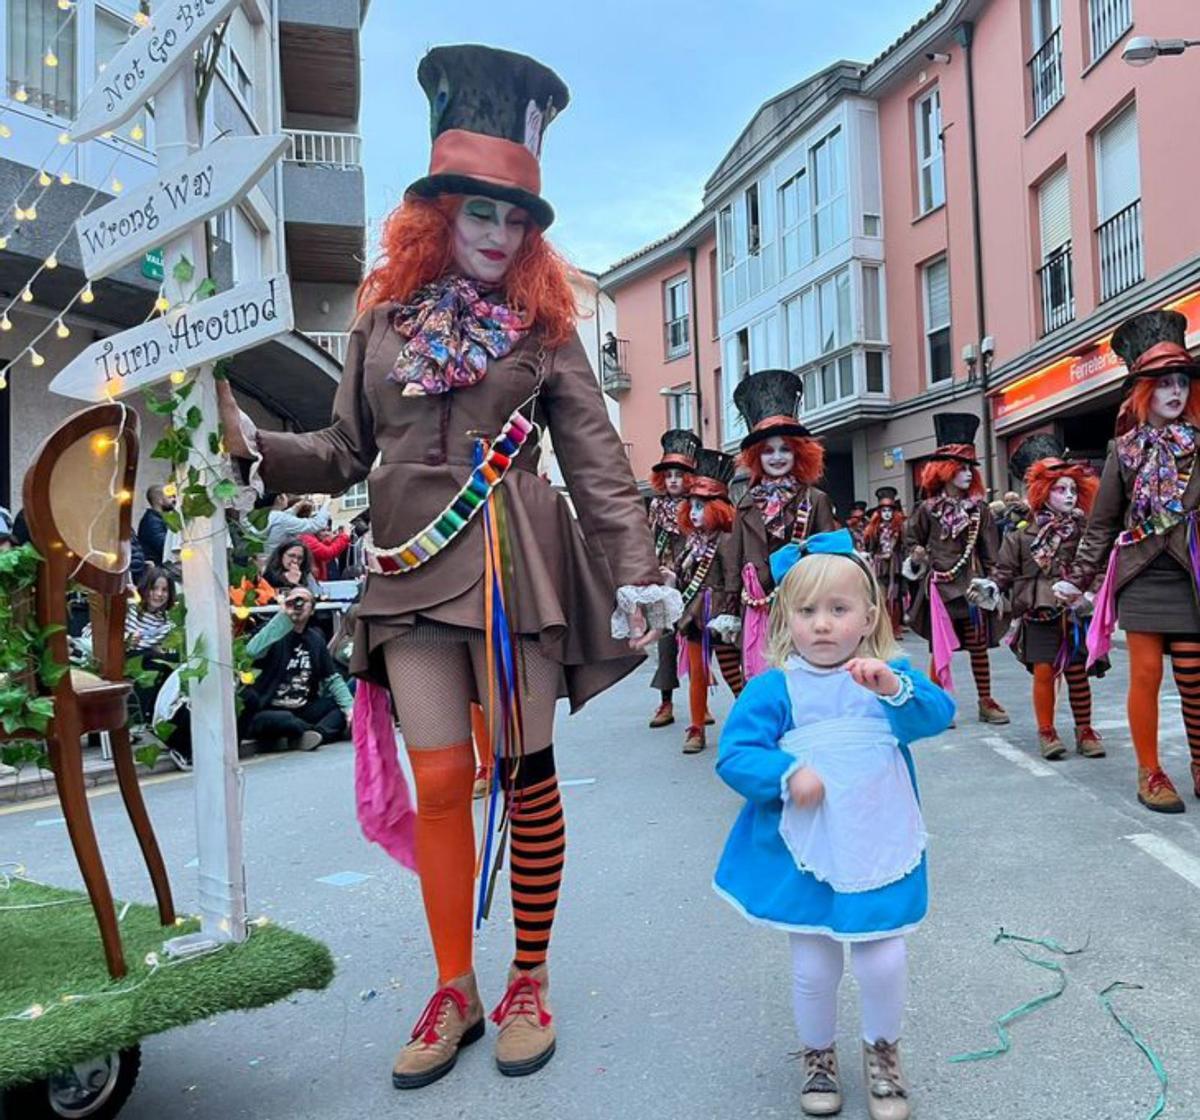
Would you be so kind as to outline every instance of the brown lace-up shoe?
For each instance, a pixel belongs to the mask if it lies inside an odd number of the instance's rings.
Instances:
[[[556,1035],[548,998],[549,982],[546,964],[531,970],[521,970],[510,966],[507,991],[490,1017],[499,1028],[496,1046],[496,1062],[499,1070],[504,1076],[516,1077],[532,1074],[547,1064],[554,1054],[556,1046]]]
[[[804,1049],[793,1056],[803,1062],[804,1076],[800,1098],[801,1109],[807,1116],[830,1116],[841,1112],[843,1103],[835,1047],[823,1049]]]
[[[401,1051],[394,1064],[392,1079],[396,1089],[415,1089],[429,1085],[443,1077],[454,1068],[460,1049],[480,1039],[485,1032],[484,1009],[480,1000],[474,973],[469,973],[452,980],[434,993],[414,1027],[411,1039]]]
[[[657,708],[649,723],[649,727],[652,729],[668,726],[674,723],[673,704],[670,702],[663,702]]]
[[[1200,800],[1200,761],[1193,760],[1190,765],[1195,796]]]
[[[692,725],[687,728],[682,750],[686,754],[694,754],[703,751],[706,745],[705,733],[702,727]]]
[[[1077,752],[1082,756],[1088,758],[1101,758],[1107,756],[1102,737],[1096,730],[1089,725],[1081,727],[1076,727],[1075,737]]]
[[[898,1051],[898,1043],[890,1043],[880,1040],[873,1044],[863,1043],[864,1078],[868,1091],[868,1113],[871,1120],[909,1120],[911,1113],[908,1087],[901,1070]]]
[[[990,696],[979,701],[978,709],[980,721],[987,724],[1001,725],[1010,723],[1010,717],[1004,708]]]
[[[1138,789],[1137,798],[1139,802],[1152,811],[1172,814],[1185,812],[1185,806],[1168,776],[1160,769],[1151,770],[1143,767],[1138,767]]]
[[[1038,735],[1040,750],[1043,758],[1050,761],[1059,760],[1066,756],[1067,750],[1065,745],[1054,728],[1039,728]]]

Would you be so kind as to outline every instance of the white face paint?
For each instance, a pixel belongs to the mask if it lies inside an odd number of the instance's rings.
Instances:
[[[694,529],[699,530],[703,528],[705,502],[698,499],[693,499],[690,503],[690,520]]]
[[[1047,502],[1053,512],[1061,514],[1071,513],[1076,507],[1078,499],[1077,486],[1075,480],[1069,477],[1064,477],[1056,481],[1052,486],[1048,495]]]
[[[498,283],[503,279],[524,239],[530,221],[526,211],[512,204],[480,196],[470,196],[464,200],[454,219],[452,241],[452,253],[455,266],[466,277],[492,284]]]
[[[890,507],[883,507],[880,511],[880,518],[883,523],[887,523],[891,521],[893,516],[893,509]]]
[[[952,486],[962,493],[966,493],[970,488],[973,479],[972,468],[964,465],[953,475]]]
[[[663,476],[667,495],[675,499],[684,495],[686,484],[686,475],[684,471],[677,469],[668,469]]]
[[[795,454],[784,437],[775,436],[766,440],[764,446],[761,457],[761,461],[764,473],[768,478],[780,478],[792,473],[795,461]]]
[[[1153,391],[1150,404],[1150,422],[1156,426],[1161,426],[1172,423],[1180,417],[1186,407],[1190,389],[1190,378],[1182,373],[1169,373],[1158,378]]]

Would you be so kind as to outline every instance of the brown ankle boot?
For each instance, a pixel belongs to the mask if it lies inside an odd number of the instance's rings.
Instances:
[[[1060,760],[1066,756],[1067,750],[1065,746],[1054,727],[1039,728],[1038,735],[1040,751],[1043,759],[1050,761]]]
[[[990,696],[979,700],[978,708],[980,721],[987,724],[1001,725],[1010,723],[1010,718],[1004,708]]]
[[[1101,758],[1107,756],[1102,737],[1096,730],[1089,725],[1076,728],[1075,736],[1077,751],[1081,756],[1088,758]]]
[[[909,1091],[900,1066],[897,1043],[890,1043],[880,1040],[873,1044],[863,1043],[864,1078],[868,1091],[868,1113],[871,1120],[910,1120],[911,1108],[908,1098]]]
[[[673,704],[667,701],[660,704],[656,710],[649,723],[649,727],[652,729],[668,726],[674,723]]]
[[[835,1046],[824,1049],[804,1049],[794,1056],[803,1061],[804,1075],[800,1097],[801,1110],[808,1116],[831,1116],[841,1111],[843,1102]]]
[[[556,1035],[548,998],[549,983],[547,966],[543,964],[532,970],[521,970],[510,966],[507,991],[490,1018],[500,1027],[495,1051],[497,1067],[503,1075],[513,1077],[532,1074],[547,1064],[554,1054],[556,1046]]]
[[[398,1056],[393,1068],[393,1086],[398,1089],[414,1089],[426,1086],[440,1079],[454,1068],[460,1049],[480,1039],[485,1032],[484,1011],[473,972],[452,980],[434,993],[414,1028],[411,1039]]]
[[[1171,814],[1181,813],[1185,812],[1185,806],[1168,776],[1160,768],[1152,770],[1144,767],[1138,767],[1138,789],[1137,798],[1139,802],[1152,811]]]

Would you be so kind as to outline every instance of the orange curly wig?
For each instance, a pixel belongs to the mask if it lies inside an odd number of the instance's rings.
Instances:
[[[954,460],[933,460],[922,467],[920,475],[920,485],[925,497],[933,497],[940,493],[964,465]],[[967,495],[972,498],[983,498],[985,491],[983,483],[978,467],[971,467],[971,482]]]
[[[824,445],[818,439],[792,435],[780,436],[792,451],[795,459],[791,474],[803,485],[815,484],[824,475],[825,457]],[[739,465],[750,472],[752,485],[757,485],[766,476],[762,466],[762,456],[768,441],[762,440],[741,451],[738,459]]]
[[[1156,378],[1138,378],[1121,404],[1116,423],[1116,434],[1120,435],[1139,425],[1148,422],[1153,393],[1157,383]],[[1200,428],[1200,379],[1192,378],[1186,405],[1180,419]],[[1173,372],[1169,369],[1161,371],[1165,375]]]
[[[1050,491],[1059,478],[1068,477],[1074,480],[1077,486],[1078,506],[1085,515],[1089,513],[1099,488],[1099,479],[1088,465],[1081,463],[1073,463],[1065,469],[1049,466],[1054,460],[1039,460],[1031,465],[1024,476],[1028,504],[1035,513],[1046,507]]]
[[[433,199],[409,197],[387,217],[382,230],[380,257],[361,283],[357,299],[359,314],[385,302],[403,302],[420,288],[444,275],[452,267],[452,224],[465,196],[443,195]],[[502,286],[506,303],[521,313],[527,326],[539,328],[547,346],[553,348],[566,342],[574,331],[579,312],[569,281],[575,270],[547,243],[540,229],[531,223],[515,256]]]
[[[666,482],[666,475],[669,470],[679,470],[678,466],[660,470],[656,469],[651,471],[649,482],[652,490],[659,494],[664,495],[667,493]],[[689,472],[684,471],[684,496],[688,493],[690,477]]]
[[[727,500],[718,498],[704,500],[703,530],[708,533],[717,532],[731,532],[734,521],[734,508]],[[685,535],[690,535],[696,531],[691,519],[691,501],[682,504],[677,515],[677,521]]]
[[[864,532],[864,538],[866,542],[870,543],[877,539],[883,523],[881,518],[879,509],[875,510],[870,519]],[[899,508],[892,506],[893,514],[891,523],[897,534],[902,534],[905,521],[905,516]]]

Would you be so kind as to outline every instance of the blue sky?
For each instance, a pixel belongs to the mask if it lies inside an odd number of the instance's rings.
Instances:
[[[374,0],[363,33],[364,78],[361,116],[370,218],[376,224],[400,199],[406,185],[425,172],[429,153],[428,104],[415,79],[417,63],[430,46],[460,42],[480,42],[530,54],[554,68],[571,88],[572,103],[548,130],[543,153],[543,191],[558,213],[551,237],[577,266],[597,271],[682,224],[699,209],[704,182],[762,102],[840,57],[868,62],[933,5],[933,0],[605,0],[490,5],[419,0]]]

